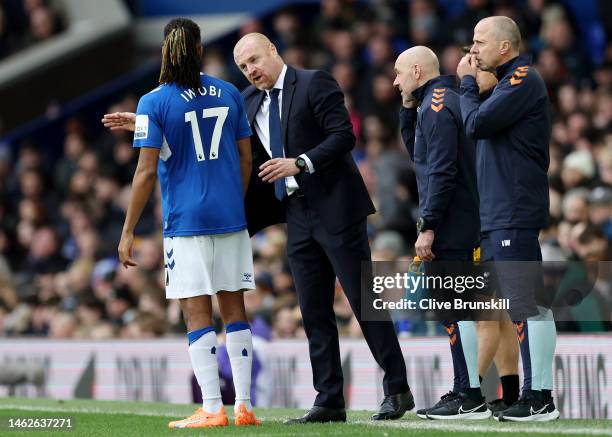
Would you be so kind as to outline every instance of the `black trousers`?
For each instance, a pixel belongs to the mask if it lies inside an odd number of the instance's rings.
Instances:
[[[328,233],[321,224],[316,213],[309,205],[305,197],[292,196],[287,201],[287,212],[288,234],[287,253],[294,278],[305,329],[308,339],[314,387],[318,393],[314,405],[332,408],[344,408],[343,379],[335,314],[333,310],[335,280],[337,276],[359,322],[366,341],[376,361],[384,371],[383,386],[385,395],[395,394],[408,391],[405,363],[391,319],[383,321],[361,321],[362,302],[361,297],[361,272],[362,262],[371,262],[371,256],[364,219],[337,234]]]

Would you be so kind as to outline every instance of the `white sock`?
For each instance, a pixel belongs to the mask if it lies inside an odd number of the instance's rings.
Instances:
[[[202,392],[203,404],[202,408],[207,412],[212,413],[217,413],[222,406],[219,377],[219,372],[216,352],[217,350],[217,340],[215,330],[211,330],[198,338],[189,347],[189,353],[193,369],[197,380]]]
[[[244,405],[247,411],[251,411],[252,407],[250,399],[252,363],[253,356],[252,335],[249,326],[246,322],[237,322],[229,324],[226,328],[226,344],[229,358],[232,370],[233,381],[236,395],[235,400],[234,410],[238,411],[240,405]]]
[[[528,343],[531,363],[532,381],[532,390],[541,390],[543,389],[552,390],[553,381],[553,370],[554,355],[556,344],[556,328],[552,311],[538,305],[539,315],[527,318],[528,332]]]
[[[461,343],[468,373],[470,388],[480,388],[480,385],[478,369],[478,338],[476,328],[476,322],[472,321],[459,321],[457,323],[461,339]]]
[[[538,308],[543,314],[543,319],[551,323],[549,325],[549,335],[548,340],[545,344],[546,348],[545,359],[542,371],[542,390],[553,390],[553,366],[556,346],[557,336],[556,327],[554,323],[554,316],[552,310],[546,308],[538,307]]]

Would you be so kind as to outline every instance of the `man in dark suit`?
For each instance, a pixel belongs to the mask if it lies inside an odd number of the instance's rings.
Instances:
[[[387,314],[384,321],[362,321],[361,266],[372,261],[366,230],[366,217],[375,211],[362,178],[350,154],[355,142],[343,95],[334,79],[324,71],[294,69],[285,65],[273,44],[264,35],[253,33],[243,37],[234,47],[234,60],[251,84],[244,92],[249,120],[255,134],[252,139],[254,170],[246,197],[247,219],[251,233],[271,224],[287,221],[288,228],[287,254],[294,277],[306,333],[308,337],[314,385],[318,393],[313,408],[302,417],[287,423],[346,421],[338,334],[333,307],[335,278],[338,277],[362,329],[365,338],[375,359],[385,372],[383,383],[385,397],[378,412],[373,416],[374,420],[397,419],[414,406],[414,400],[407,383],[405,364],[393,325]]]

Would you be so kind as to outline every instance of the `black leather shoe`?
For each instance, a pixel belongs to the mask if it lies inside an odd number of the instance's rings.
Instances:
[[[318,406],[313,406],[305,415],[299,418],[289,419],[283,422],[286,424],[297,424],[314,423],[337,422],[346,422],[346,412],[344,408],[337,409]]]
[[[372,420],[393,420],[401,418],[406,411],[413,409],[415,405],[412,393],[409,391],[404,393],[385,396],[378,411],[372,416]]]

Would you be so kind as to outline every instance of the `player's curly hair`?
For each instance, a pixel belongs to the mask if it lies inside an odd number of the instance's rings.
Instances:
[[[198,89],[201,85],[200,75],[201,61],[198,50],[198,44],[201,44],[201,35],[199,26],[191,20],[183,18],[178,18],[170,21],[164,28],[164,41],[162,49],[162,64],[159,79],[159,83],[175,83],[178,87]]]

